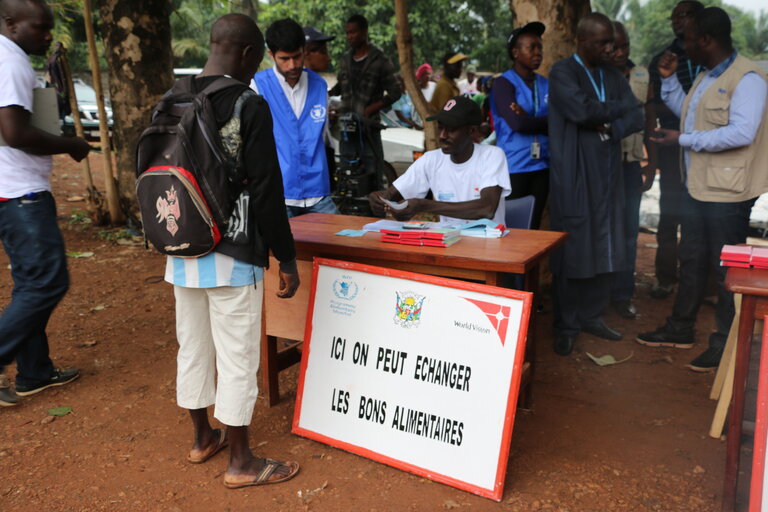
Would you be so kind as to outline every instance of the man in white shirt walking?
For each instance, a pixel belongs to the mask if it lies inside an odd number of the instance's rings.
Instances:
[[[28,55],[45,55],[52,41],[53,15],[45,0],[3,0],[0,4],[0,134],[6,145],[0,146],[0,238],[11,263],[14,286],[11,301],[0,317],[0,406],[17,405],[20,396],[27,396],[51,387],[67,384],[79,376],[78,369],[56,369],[50,359],[46,327],[51,314],[68,289],[69,281],[63,239],[56,222],[56,208],[49,180],[53,154],[68,154],[77,161],[84,159],[91,148],[84,139],[55,136],[32,126],[30,120],[33,109],[33,90],[36,86],[36,78]],[[15,359],[17,364],[16,391],[12,391],[2,369]]]

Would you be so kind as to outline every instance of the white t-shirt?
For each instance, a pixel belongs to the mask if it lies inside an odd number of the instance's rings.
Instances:
[[[33,155],[7,146],[0,146],[0,198],[17,198],[29,193],[51,190],[49,179],[52,166],[52,156]],[[33,103],[33,89],[37,87],[36,77],[27,54],[16,43],[0,34],[0,108],[11,106],[19,106],[32,113]]]
[[[471,85],[466,78],[459,81],[457,85],[459,89],[461,94],[475,95],[479,92],[477,88],[478,82],[478,77],[476,76]]]
[[[425,88],[421,89],[423,95],[424,95],[426,102],[430,102],[434,93],[434,91],[436,87],[436,83],[435,82],[431,80],[427,82],[427,86]]]
[[[405,199],[414,198],[424,198],[431,189],[434,199],[441,202],[460,202],[479,199],[481,190],[488,187],[501,186],[502,192],[493,220],[499,224],[505,224],[505,212],[504,199],[511,191],[507,162],[504,152],[499,147],[474,144],[473,154],[467,162],[456,164],[451,161],[450,155],[444,154],[441,149],[429,151],[413,163],[405,173],[392,184]],[[442,216],[440,220],[444,222],[465,222],[472,219],[458,219]]]

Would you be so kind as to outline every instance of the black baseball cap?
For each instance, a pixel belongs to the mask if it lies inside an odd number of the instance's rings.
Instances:
[[[335,36],[329,36],[324,34],[315,28],[311,26],[304,26],[303,30],[305,37],[305,43],[314,42],[326,42],[335,39]]]
[[[482,114],[479,105],[467,96],[460,95],[454,97],[447,101],[444,107],[436,114],[427,118],[428,121],[437,121],[447,126],[455,128],[465,126],[481,125],[482,121]]]
[[[545,25],[540,22],[531,22],[521,27],[513,30],[507,41],[507,48],[510,49],[514,47],[519,36],[525,34],[534,34],[540,38],[545,31]]]

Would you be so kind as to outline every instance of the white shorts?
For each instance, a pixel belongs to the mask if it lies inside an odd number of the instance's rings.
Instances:
[[[177,402],[180,407],[188,409],[201,409],[215,404],[214,417],[227,426],[246,426],[250,424],[258,393],[257,374],[260,358],[261,324],[263,289],[262,281],[254,285],[234,287],[197,288],[174,287],[176,303],[176,326],[179,349],[177,359]]]

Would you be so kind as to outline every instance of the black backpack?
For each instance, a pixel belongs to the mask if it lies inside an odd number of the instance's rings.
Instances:
[[[177,81],[154,109],[150,126],[141,134],[137,146],[137,174],[136,193],[146,239],[161,253],[181,257],[199,257],[212,251],[225,232],[237,198],[247,181],[238,164],[224,151],[210,95],[231,87],[238,87],[244,92],[250,89],[246,84],[228,77],[219,77],[202,90],[198,91],[193,77],[186,77]]]

